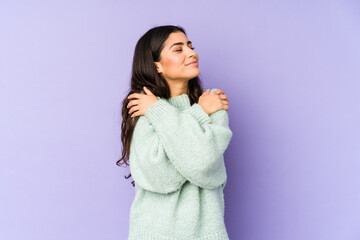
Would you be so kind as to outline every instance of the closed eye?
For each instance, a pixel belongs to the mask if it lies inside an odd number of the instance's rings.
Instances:
[[[183,50],[181,49],[177,50],[175,51],[177,52],[181,52]],[[193,50],[196,48],[194,47],[190,48]]]

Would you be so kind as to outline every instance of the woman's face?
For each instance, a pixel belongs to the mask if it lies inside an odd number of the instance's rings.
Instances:
[[[193,49],[192,43],[191,43],[183,32],[172,32],[169,36],[165,42],[161,54],[160,58],[160,62],[155,62],[157,67],[157,71],[167,80],[173,80],[187,81],[193,78],[199,76],[200,72],[198,65],[199,56],[197,54]],[[198,63],[192,64],[188,64],[195,61]]]

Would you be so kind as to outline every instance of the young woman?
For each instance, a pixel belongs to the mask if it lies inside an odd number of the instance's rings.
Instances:
[[[129,166],[135,189],[135,197],[130,210],[129,240],[229,240],[224,221],[224,198],[223,191],[227,178],[223,154],[227,148],[232,136],[228,118],[229,100],[221,89],[203,90],[199,78],[199,56],[194,50],[193,44],[187,37],[184,29],[178,26],[167,25],[153,28],[146,32],[137,42],[133,60],[131,84],[131,90],[123,102],[123,113],[122,132],[123,154],[117,164],[122,161]]]

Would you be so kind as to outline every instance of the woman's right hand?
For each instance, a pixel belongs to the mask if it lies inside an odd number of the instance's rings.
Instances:
[[[229,107],[229,101],[223,90],[219,89],[215,90],[215,91],[210,93],[210,89],[206,91],[199,97],[199,99],[198,104],[203,108],[205,112],[209,115],[215,112],[223,109],[227,111],[228,111]]]

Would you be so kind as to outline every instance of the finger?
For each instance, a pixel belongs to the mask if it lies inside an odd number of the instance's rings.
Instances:
[[[226,100],[228,103],[229,101],[228,97],[224,94],[223,95],[219,95],[222,100]]]
[[[137,105],[132,107],[131,107],[129,111],[128,112],[129,114],[133,114],[132,113],[139,110],[139,106]]]
[[[134,105],[138,105],[139,104],[139,100],[134,100],[136,99],[132,100],[129,100],[131,101],[127,104],[127,108],[129,108]]]
[[[229,102],[228,100],[222,100],[223,105],[224,104],[227,104],[228,106]]]
[[[144,114],[140,113],[140,110],[136,111],[132,114],[132,117],[137,117],[142,115]]]
[[[210,89],[208,89],[201,94],[203,95],[207,95],[210,91]]]
[[[131,94],[127,97],[128,99],[135,98],[140,98],[141,94],[137,93],[133,93]]]
[[[133,117],[137,117],[138,115],[138,111],[136,111],[130,116]]]
[[[143,88],[146,94],[149,95],[154,95],[149,89],[144,86]]]
[[[229,109],[229,105],[227,104],[223,104],[222,108],[227,111]]]
[[[215,91],[214,92],[219,95],[220,94],[224,94],[224,91],[220,89],[218,89]]]

